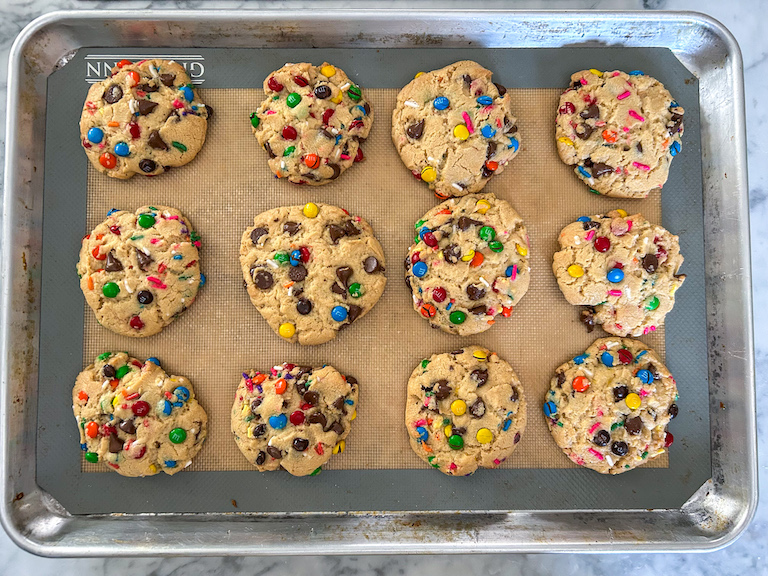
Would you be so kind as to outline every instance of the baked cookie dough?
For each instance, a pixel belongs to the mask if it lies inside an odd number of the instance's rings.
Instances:
[[[116,353],[105,352],[79,374],[72,392],[73,408],[80,435],[81,448],[85,453],[85,461],[92,463],[102,462],[123,476],[152,476],[161,471],[172,475],[189,466],[201,448],[207,433],[207,414],[196,400],[192,385],[185,377],[167,375],[156,358],[150,358],[144,363],[122,352]]]
[[[618,474],[639,466],[662,454],[673,441],[673,436],[666,431],[667,425],[678,414],[676,382],[656,353],[639,341],[625,338],[603,338],[597,340],[584,352],[558,368],[552,380],[543,408],[547,423],[556,443],[573,462],[604,474]]]
[[[647,334],[663,324],[665,316],[674,306],[675,292],[684,283],[685,275],[677,274],[683,262],[677,237],[662,227],[648,222],[641,214],[629,215],[623,210],[613,210],[606,215],[584,216],[564,228],[559,235],[560,250],[554,254],[553,270],[562,293],[570,304],[594,307],[582,311],[582,320],[591,332],[595,324],[601,324],[604,330],[618,336],[638,336]]]
[[[494,174],[499,174],[518,151],[520,143],[516,119],[511,110],[510,97],[504,87],[491,81],[492,72],[472,61],[459,61],[441,69],[419,74],[400,91],[392,117],[392,140],[403,162],[416,178],[426,182],[437,197],[443,199],[480,191]]]
[[[201,101],[186,72],[181,65],[172,61],[154,59],[133,63],[122,59],[113,70],[110,77],[91,86],[81,115],[80,128],[82,146],[93,166],[99,171],[115,178],[126,179],[136,174],[157,175],[172,167],[182,166],[193,160],[204,144],[207,128],[207,120],[213,111]]]
[[[135,213],[114,209],[109,212],[107,218],[83,238],[77,270],[83,295],[102,326],[124,336],[145,337],[158,333],[189,307],[195,300],[199,287],[205,283],[205,276],[200,272],[199,258],[200,236],[192,230],[191,223],[175,208],[157,205],[140,207]]]
[[[320,66],[304,63],[290,63],[269,75],[264,84],[266,98],[250,117],[253,133],[269,156],[268,165],[276,176],[298,184],[323,185],[336,179],[354,163],[365,159],[360,144],[366,140],[373,122],[373,112],[359,86],[355,85],[341,69],[326,62]]]
[[[571,76],[571,86],[561,95],[556,123],[556,142],[559,155],[566,164],[575,166],[575,172],[595,193],[610,196],[630,198],[645,198],[651,190],[662,188],[667,180],[671,161],[682,149],[683,117],[684,111],[660,82],[640,72],[600,71],[593,69],[577,72]]]
[[[490,193],[469,195],[447,200],[426,213],[415,225],[416,236],[405,260],[406,282],[412,292],[414,309],[429,321],[432,326],[447,332],[464,336],[485,331],[494,323],[497,316],[510,317],[513,309],[528,290],[530,274],[529,241],[523,221],[510,204]]]
[[[361,218],[333,205],[309,203],[304,206],[291,206],[272,209],[256,216],[253,225],[244,231],[240,248],[240,260],[246,287],[252,302],[274,331],[286,340],[304,345],[320,344],[335,338],[336,334],[367,313],[378,301],[386,285],[384,253],[369,224]]]
[[[457,476],[473,474],[478,467],[496,468],[513,452],[526,427],[526,404],[521,383],[510,365],[493,352],[478,346],[469,346],[454,352],[434,355],[422,361],[414,370],[408,382],[405,420],[411,446],[420,458],[445,474]]]
[[[351,430],[351,423],[356,417],[358,386],[355,378],[341,374],[331,366],[311,367],[285,363],[271,369],[268,374],[252,370],[242,375],[231,414],[231,428],[238,446],[245,457],[260,471],[276,470],[282,467],[294,476],[316,475],[332,454],[344,451],[345,439]]]

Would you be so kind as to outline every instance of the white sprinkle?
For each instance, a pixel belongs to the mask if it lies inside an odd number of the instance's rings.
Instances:
[[[288,290],[288,296],[291,297],[293,296],[293,286],[290,286]]]
[[[150,68],[150,72],[153,77],[153,78],[157,79],[159,76],[158,72],[154,65],[150,65],[149,70]]]
[[[169,63],[171,64],[175,64],[175,61],[174,60],[170,60]]]
[[[479,279],[486,287],[490,287],[490,284],[486,281],[484,277],[481,276]]]
[[[279,264],[273,260],[267,260],[267,265],[275,269],[279,267]]]
[[[452,183],[452,187],[460,191],[464,190],[463,189],[460,185],[456,183]]]
[[[614,348],[620,344],[618,341],[610,341],[606,344],[606,349],[607,347],[609,349]]]
[[[128,279],[125,279],[124,282],[125,287],[127,292],[131,295],[134,291],[130,286],[128,282]]]
[[[410,100],[406,100],[404,103],[404,105],[414,108],[419,108],[420,106],[417,102]]]
[[[610,455],[609,454],[605,454],[605,456],[604,456],[609,465],[612,466],[614,465],[614,461]]]
[[[142,250],[146,255],[150,255],[150,252],[147,247],[143,247]]]
[[[170,217],[170,213],[168,211],[164,211],[163,214],[166,218]]]
[[[431,156],[429,157],[428,158],[429,161],[434,163],[435,162],[437,161],[432,157]]]
[[[190,459],[189,462],[188,460],[184,467],[185,468],[190,466],[192,462]]]
[[[577,246],[581,244],[581,241],[579,237],[577,236],[575,236],[574,239],[574,244]]]
[[[132,114],[135,114],[136,112],[137,101],[135,99],[131,99],[128,104],[129,106],[129,108]]]
[[[339,130],[337,128],[333,127],[332,129],[331,127],[331,131],[334,135],[338,135],[339,134]]]
[[[283,162],[282,160],[280,165],[282,170],[283,168],[283,171],[286,167],[286,165],[284,161]]]
[[[347,83],[343,84],[340,88],[341,91],[347,90],[351,85],[348,81]]]

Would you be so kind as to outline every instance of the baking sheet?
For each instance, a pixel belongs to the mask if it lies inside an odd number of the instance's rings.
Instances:
[[[313,487],[314,504],[255,499],[253,510],[427,509],[466,508],[512,509],[537,499],[532,486],[511,496],[504,486],[517,485],[524,467],[529,478],[555,486],[550,468],[574,468],[551,440],[538,408],[554,368],[586,347],[599,333],[587,334],[557,288],[549,266],[560,228],[580,215],[599,213],[619,206],[658,221],[661,207],[658,194],[645,201],[620,201],[591,195],[556,155],[551,133],[557,98],[571,71],[583,67],[635,69],[644,57],[643,69],[659,78],[686,108],[685,153],[676,159],[664,196],[664,225],[681,237],[689,277],[667,326],[690,336],[670,347],[667,362],[678,380],[685,405],[685,376],[692,376],[690,393],[706,402],[706,348],[695,349],[697,332],[703,345],[703,270],[692,270],[701,251],[700,166],[695,84],[667,51],[633,51],[611,49],[579,55],[590,65],[576,63],[539,79],[541,50],[493,50],[472,54],[472,50],[418,50],[389,57],[418,64],[402,79],[384,75],[387,63],[376,50],[353,58],[325,50],[320,55],[267,50],[251,55],[252,87],[286,60],[331,60],[359,79],[377,114],[373,130],[364,148],[368,160],[343,175],[335,184],[319,188],[298,187],[273,179],[246,119],[262,97],[254,88],[206,89],[201,95],[215,110],[206,146],[194,163],[158,178],[116,182],[87,168],[87,195],[77,240],[114,207],[130,209],[150,202],[180,207],[203,236],[203,270],[210,280],[192,308],[160,335],[142,340],[122,338],[98,326],[88,308],[78,321],[85,329],[79,365],[67,360],[74,374],[105,349],[125,349],[137,357],[158,356],[168,370],[190,377],[211,420],[210,438],[186,475],[202,478],[224,496],[237,491],[230,475],[211,470],[251,470],[230,438],[229,411],[240,371],[251,367],[265,369],[278,362],[329,363],[361,380],[361,406],[344,455],[333,458]],[[461,58],[474,58],[496,71],[495,80],[516,88],[511,90],[523,141],[519,157],[484,189],[510,201],[527,222],[532,242],[532,287],[509,320],[501,320],[487,333],[463,340],[431,329],[412,309],[402,278],[401,262],[413,233],[413,223],[436,202],[424,185],[414,180],[402,165],[389,139],[390,116],[397,90],[415,71],[439,67]],[[368,316],[330,343],[312,348],[294,346],[277,339],[250,303],[243,288],[237,255],[240,235],[256,213],[283,204],[302,204],[313,199],[334,203],[368,219],[387,254],[389,284],[381,301]],[[472,342],[487,346],[511,362],[522,379],[529,402],[529,426],[517,450],[504,466],[515,470],[481,472],[468,480],[437,477],[409,450],[402,417],[406,378],[420,358]],[[639,499],[620,498],[624,490],[647,490],[649,474],[660,487],[664,477],[648,469],[608,480],[586,470],[568,470],[578,489],[556,507],[580,507],[606,490],[595,487],[607,481],[619,507],[634,507]],[[708,447],[705,409],[686,422],[681,418],[671,427],[680,445],[696,439],[696,469],[706,475]],[[449,490],[452,499],[413,500],[380,488],[389,480],[412,486],[417,497],[427,477],[431,486]],[[336,486],[364,486],[371,480],[380,497],[347,492],[347,499],[323,498],[322,477]],[[251,472],[241,474],[252,487],[307,481]],[[238,58],[216,60],[216,50],[206,51],[206,59],[237,72]],[[88,475],[85,483],[123,483],[115,474]],[[665,348],[662,331],[643,339],[662,354]],[[170,510],[207,508],[207,502],[174,502]],[[63,463],[50,452],[43,462],[43,469]],[[133,481],[160,483],[162,493],[173,485],[161,478]],[[673,203],[686,197],[685,220]],[[663,64],[679,69],[677,75],[659,70],[652,69]],[[676,444],[672,452],[674,474],[680,472]],[[683,375],[674,368],[678,355],[688,370]],[[204,87],[215,86],[216,77],[206,75]],[[77,249],[60,257],[76,262]],[[690,476],[680,490],[697,487]],[[682,301],[699,303],[680,312]],[[65,424],[75,431],[70,411]],[[360,468],[381,470],[372,477]],[[69,70],[72,64],[51,78],[52,82]],[[69,299],[83,301],[78,289]],[[672,212],[666,206],[672,189]],[[67,393],[72,381],[61,383]],[[650,465],[665,466],[661,458]],[[369,506],[354,506],[355,499]]]

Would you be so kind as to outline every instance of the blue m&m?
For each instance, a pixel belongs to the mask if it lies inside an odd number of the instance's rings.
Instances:
[[[547,417],[551,417],[553,415],[557,413],[557,407],[554,402],[550,401],[548,401],[543,405],[543,409],[544,413]]]
[[[433,105],[435,109],[440,110],[444,110],[448,108],[450,104],[449,99],[443,96],[438,96],[433,101]]]
[[[348,314],[347,309],[342,306],[336,306],[332,309],[331,314],[334,321],[340,322],[344,321],[347,317]]]
[[[428,267],[426,263],[420,261],[415,263],[414,263],[412,271],[415,276],[420,278],[424,276],[428,271]]]
[[[493,137],[496,133],[496,131],[491,125],[487,124],[481,128],[481,132],[482,134],[485,138],[489,138]]]
[[[130,155],[130,150],[128,145],[124,142],[118,142],[114,147],[114,153],[118,156],[124,157]]]
[[[485,95],[481,96],[476,99],[477,103],[481,105],[482,106],[486,106],[491,105],[493,101],[492,97]]]
[[[613,268],[607,272],[607,277],[608,281],[612,283],[617,283],[621,282],[624,278],[624,273],[622,269],[618,268]]]
[[[269,417],[268,422],[271,427],[275,429],[283,429],[287,424],[287,418],[283,413],[278,415],[274,415]]]
[[[93,127],[88,130],[87,135],[87,139],[91,142],[98,144],[103,140],[104,133],[99,127]]]

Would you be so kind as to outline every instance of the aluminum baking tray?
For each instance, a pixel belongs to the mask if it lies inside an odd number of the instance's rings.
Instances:
[[[704,15],[685,13],[603,13],[455,11],[370,11],[304,12],[152,12],[141,14],[115,11],[52,13],[38,19],[22,32],[13,47],[10,61],[6,168],[3,211],[2,356],[2,522],[13,539],[26,550],[51,556],[173,554],[279,554],[299,548],[305,553],[469,552],[640,550],[709,550],[729,544],[747,525],[757,504],[756,449],[743,87],[740,51],[729,31]],[[379,512],[360,508],[342,513],[267,513],[73,514],[40,486],[36,460],[39,360],[46,338],[40,338],[44,144],[48,76],[86,46],[173,48],[411,48],[466,49],[591,47],[668,48],[697,79],[699,91],[703,193],[711,458],[711,478],[679,508],[632,510],[607,509],[487,511]]]

